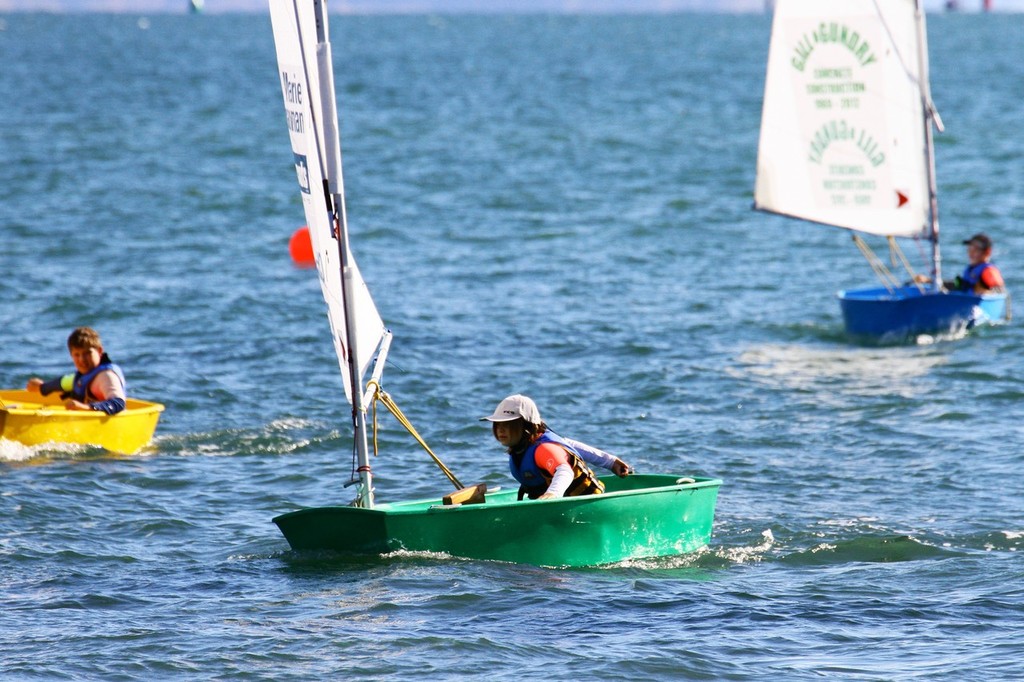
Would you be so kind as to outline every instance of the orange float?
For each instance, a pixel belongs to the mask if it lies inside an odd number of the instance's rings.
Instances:
[[[295,265],[302,268],[310,268],[315,267],[315,260],[308,226],[302,226],[295,231],[292,235],[289,242],[289,252]]]

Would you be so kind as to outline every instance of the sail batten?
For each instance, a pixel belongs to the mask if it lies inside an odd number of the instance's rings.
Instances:
[[[766,76],[754,206],[759,210],[871,234],[902,237],[932,237],[933,200],[930,183],[931,141],[924,131],[931,119],[927,85],[927,70],[914,0],[841,0],[781,0],[776,4]]]

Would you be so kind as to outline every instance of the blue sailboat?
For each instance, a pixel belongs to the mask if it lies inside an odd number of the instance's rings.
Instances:
[[[759,144],[754,209],[849,230],[883,285],[837,293],[847,334],[855,338],[875,342],[900,342],[926,335],[957,335],[979,324],[1003,322],[1008,316],[1007,292],[972,293],[947,290],[942,283],[933,129],[944,129],[930,95],[925,20],[921,0],[778,0],[773,18]],[[896,239],[927,241],[931,255],[928,275],[915,273]],[[886,237],[892,262],[906,267],[906,276],[897,276],[871,249],[861,234]]]

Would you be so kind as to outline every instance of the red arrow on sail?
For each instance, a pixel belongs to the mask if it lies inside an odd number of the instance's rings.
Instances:
[[[898,190],[896,191],[898,203],[897,208],[901,208],[902,207],[909,202],[909,197],[903,193]]]

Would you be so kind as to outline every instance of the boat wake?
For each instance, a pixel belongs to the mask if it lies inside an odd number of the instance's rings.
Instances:
[[[748,348],[738,358],[740,366],[727,371],[740,378],[748,378],[779,389],[821,392],[823,398],[843,403],[850,394],[866,396],[915,396],[925,389],[918,381],[929,374],[934,367],[947,363],[948,357],[934,352],[909,349],[899,353],[867,349],[812,348],[796,344],[764,344]],[[840,383],[843,387],[843,396],[835,397],[835,387]]]
[[[965,327],[958,330],[945,333],[932,335],[928,334],[917,335],[914,339],[914,345],[921,346],[933,345],[942,342],[955,341],[963,339],[968,335],[969,330]]]
[[[325,431],[324,424],[317,420],[293,418],[282,418],[257,427],[235,428],[158,436],[145,450],[155,448],[166,453],[212,456],[234,456],[240,453],[248,455],[287,455],[313,448],[332,445],[342,437],[338,431]]]
[[[840,538],[826,538],[816,533],[805,546],[795,546],[801,539],[777,540],[771,530],[764,530],[760,544],[734,546],[712,545],[701,554],[694,565],[706,568],[723,568],[752,563],[781,564],[789,566],[830,566],[865,563],[891,563],[950,559],[992,552],[1016,552],[1024,550],[1024,530],[983,531],[957,537],[928,534],[892,533],[883,531]]]
[[[822,542],[812,547],[781,556],[778,561],[785,564],[805,566],[831,565],[857,563],[887,563],[949,558],[963,555],[963,551],[948,547],[939,546],[908,535],[881,535],[877,536],[865,536],[830,542]]]
[[[1024,530],[1006,530],[978,533],[957,539],[936,537],[925,538],[907,534],[879,533],[839,539],[824,539],[819,536],[813,544],[797,548],[777,539],[770,528],[760,532],[760,542],[732,546],[713,543],[697,551],[679,555],[627,560],[605,565],[565,569],[553,566],[535,568],[542,570],[600,571],[606,573],[639,571],[650,575],[667,572],[683,571],[686,577],[696,579],[712,579],[724,570],[750,564],[783,565],[791,567],[840,566],[852,564],[893,563],[952,559],[989,552],[1015,552],[1024,550]],[[462,558],[443,552],[398,550],[374,556],[318,551],[289,551],[282,556],[290,566],[318,569],[348,570],[369,565],[479,563],[505,564],[509,562]]]
[[[70,459],[95,452],[103,452],[102,448],[79,444],[69,443],[47,443],[30,446],[4,438],[0,438],[0,462],[27,462],[38,463],[50,461]]]
[[[380,555],[380,557],[383,561],[398,561],[409,560],[418,561],[422,560],[452,562],[468,562],[473,560],[460,557],[454,556],[445,552],[423,551],[398,550]]]
[[[878,336],[849,335],[848,339],[858,346],[866,348],[888,348],[902,346],[931,346],[941,343],[958,341],[967,337],[971,330],[966,325],[960,325],[948,331],[929,334],[906,334],[902,333]]]

